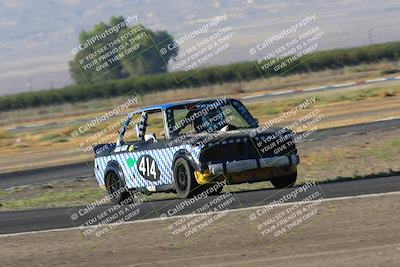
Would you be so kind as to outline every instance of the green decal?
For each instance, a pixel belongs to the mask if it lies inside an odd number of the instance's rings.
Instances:
[[[127,162],[128,167],[130,167],[130,168],[134,166],[136,164],[137,160],[133,158],[128,158],[126,162]]]

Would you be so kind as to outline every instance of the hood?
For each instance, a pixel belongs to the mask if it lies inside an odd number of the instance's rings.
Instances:
[[[273,127],[273,128],[264,129],[260,128],[241,129],[228,131],[220,131],[209,133],[204,133],[185,135],[181,135],[173,139],[176,143],[187,143],[195,145],[199,145],[208,146],[218,144],[232,143],[237,142],[256,141],[262,140],[268,138],[269,141],[273,141],[280,137],[288,134],[293,136],[293,133],[290,129]]]

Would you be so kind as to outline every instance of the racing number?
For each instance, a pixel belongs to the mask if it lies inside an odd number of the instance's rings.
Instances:
[[[146,179],[152,181],[154,181],[159,180],[160,176],[160,172],[156,162],[151,156],[147,155],[142,155],[138,160],[139,164],[138,165],[137,164],[139,173]]]
[[[139,171],[140,171],[142,175],[146,175],[148,176],[152,175],[154,179],[155,178],[156,178],[155,166],[155,162],[154,160],[150,160],[147,156],[146,158],[143,157],[139,165]],[[151,161],[151,165],[150,163]]]

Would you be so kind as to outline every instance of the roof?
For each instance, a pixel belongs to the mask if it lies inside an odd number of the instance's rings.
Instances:
[[[183,105],[187,104],[191,104],[199,102],[203,102],[216,101],[222,98],[205,98],[201,99],[196,99],[186,100],[175,102],[166,103],[162,104],[157,104],[142,108],[138,109],[133,112],[134,114],[145,111],[158,110],[165,110],[171,107]]]

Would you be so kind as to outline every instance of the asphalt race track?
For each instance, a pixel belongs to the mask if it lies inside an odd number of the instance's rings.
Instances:
[[[34,184],[42,184],[56,180],[80,178],[94,177],[93,166],[89,166],[88,162],[82,162],[68,165],[49,167],[38,169],[6,173],[0,174],[0,188],[4,189],[5,188]],[[340,127],[329,129],[320,130],[308,136],[305,141],[319,140],[334,137],[346,135],[358,135],[372,131],[377,131],[395,129],[400,127],[400,119],[394,119],[392,120],[379,121],[362,124]]]
[[[0,234],[6,234],[53,229],[68,228],[75,226],[68,214],[82,209],[84,206],[79,207],[70,207],[41,209],[18,211],[0,212]],[[330,198],[389,192],[400,191],[400,176],[387,177],[364,179],[349,181],[326,183],[310,187],[308,190],[313,190],[321,192],[325,198]],[[264,205],[279,199],[283,196],[293,191],[295,188],[281,190],[275,189],[258,190],[236,193],[233,194],[236,200],[228,209],[233,209]],[[149,202],[143,202],[140,206],[140,212],[133,220],[154,218],[158,218],[162,213],[169,214],[167,212],[186,200],[176,199]],[[206,202],[211,201],[219,196],[208,196],[210,197],[201,199],[174,215],[182,215],[191,213]],[[111,205],[101,205],[96,208],[96,214],[99,214],[111,207]],[[291,202],[291,199],[286,202]]]
[[[66,165],[47,167],[36,169],[20,171],[8,173],[0,174],[0,188],[7,188],[26,185],[37,184],[44,184],[55,180],[59,180],[75,178],[85,178],[89,177],[94,176],[92,166],[88,166],[88,162],[81,162],[83,163],[78,163]]]

